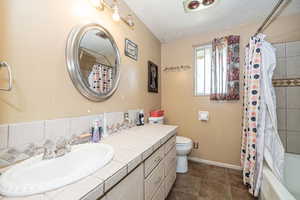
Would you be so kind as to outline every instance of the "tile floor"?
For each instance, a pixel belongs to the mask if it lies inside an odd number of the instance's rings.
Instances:
[[[250,195],[245,187],[242,182],[242,175],[240,171],[218,167],[210,165],[196,163],[194,162],[189,162],[189,172],[185,174],[177,174],[177,178],[173,188],[168,197],[167,200],[252,200],[256,199]]]

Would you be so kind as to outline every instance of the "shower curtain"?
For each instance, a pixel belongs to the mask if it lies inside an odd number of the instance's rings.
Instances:
[[[113,81],[113,71],[111,66],[109,66],[102,64],[94,64],[88,78],[89,86],[90,84],[90,89],[97,93],[106,93],[110,91],[112,87]]]
[[[282,178],[282,174],[284,157],[284,149],[277,131],[276,105],[276,101],[274,89],[272,85],[272,78],[273,72],[276,66],[275,50],[271,45],[271,44],[264,40],[265,35],[260,34],[256,37],[251,37],[249,45],[246,49],[244,75],[244,100],[243,133],[241,153],[241,162],[243,169],[243,182],[249,187],[249,192],[255,196],[258,196],[262,178],[263,163],[264,159],[276,176],[280,179]]]

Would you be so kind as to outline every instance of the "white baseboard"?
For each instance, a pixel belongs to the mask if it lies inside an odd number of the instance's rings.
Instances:
[[[210,165],[213,165],[226,168],[238,170],[242,170],[242,167],[240,166],[230,164],[219,162],[213,161],[202,159],[195,157],[188,157],[188,160],[190,160],[195,162],[202,163]]]

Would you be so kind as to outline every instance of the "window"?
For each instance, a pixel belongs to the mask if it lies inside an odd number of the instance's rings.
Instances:
[[[210,45],[204,45],[206,46],[202,46],[195,48],[195,54],[194,52],[195,58],[195,78],[194,83],[195,95],[198,96],[210,95],[211,85],[211,64],[212,50],[212,46]]]

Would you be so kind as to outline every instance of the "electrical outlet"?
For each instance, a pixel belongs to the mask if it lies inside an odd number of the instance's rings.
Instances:
[[[199,149],[199,142],[193,142],[193,149]]]

